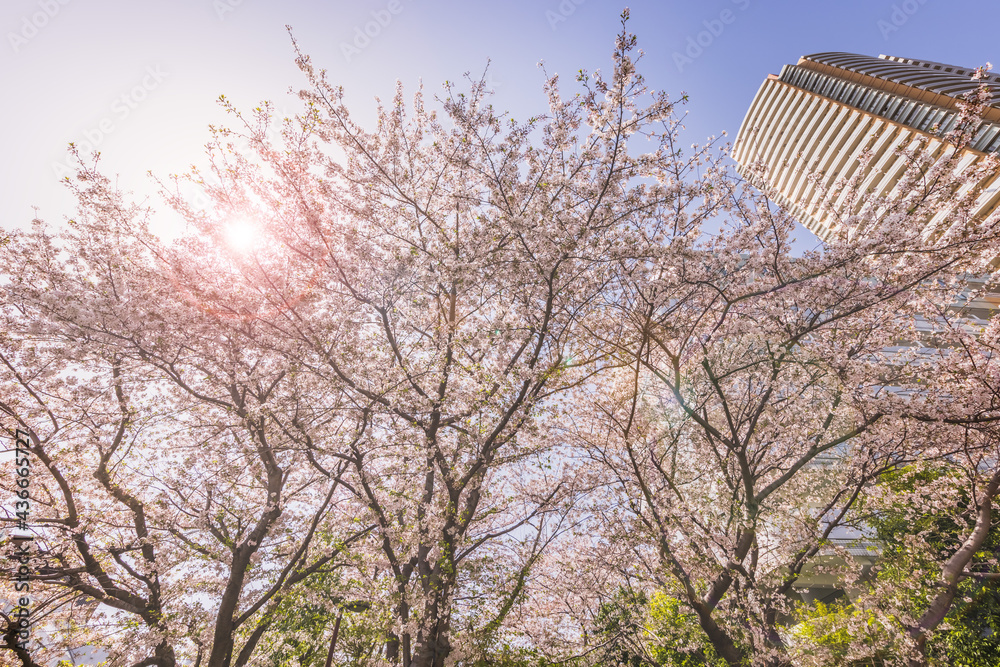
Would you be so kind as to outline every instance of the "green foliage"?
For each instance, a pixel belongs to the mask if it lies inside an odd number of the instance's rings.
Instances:
[[[603,644],[601,651],[601,664],[617,667],[638,667],[644,663],[642,654],[646,639],[644,627],[645,609],[648,605],[648,600],[644,593],[623,588],[619,588],[612,600],[601,604],[595,622],[595,633]]]
[[[283,605],[276,614],[272,627],[273,642],[269,647],[269,664],[275,667],[323,667],[326,658],[324,636],[333,625],[334,620],[326,609],[314,605],[298,604],[296,605]]]
[[[957,472],[944,466],[931,468],[906,467],[885,474],[880,482],[897,494],[921,493],[929,498],[936,491],[932,485],[943,481],[952,483],[959,491],[959,502],[953,511],[915,513],[910,506],[876,514],[868,520],[883,547],[876,574],[880,582],[919,582],[929,598],[937,585],[941,562],[952,555],[962,543],[971,529],[968,517],[970,498],[964,492],[964,481]],[[1000,582],[967,577],[960,583],[954,606],[930,642],[931,652],[941,656],[946,664],[965,667],[995,667],[1000,664]],[[970,571],[986,573],[1000,571],[996,563],[996,554],[1000,553],[1000,525],[995,525],[970,564]],[[928,548],[923,551],[915,551],[907,541],[918,534]],[[911,600],[916,613],[926,606],[926,598]]]
[[[839,655],[845,654],[853,639],[846,626],[845,617],[857,613],[851,609],[851,605],[837,602],[827,604],[817,601],[811,605],[805,605],[799,609],[799,623],[794,627],[793,631],[797,638],[805,639],[816,645],[831,649]]]
[[[679,599],[659,590],[648,597],[644,593],[620,588],[612,600],[601,605],[595,624],[595,633],[603,643],[600,664],[618,667],[638,667],[646,665],[661,665],[668,667],[720,666],[725,664],[716,654],[693,613],[687,610]]]
[[[342,579],[337,571],[317,573],[293,590],[275,610],[267,633],[258,650],[258,654],[267,657],[263,663],[271,667],[324,667],[338,614],[341,620],[336,647],[334,664],[355,667],[377,664],[386,640],[385,629],[389,622],[385,611],[370,606],[366,601],[351,601],[352,594],[358,589],[358,582]]]
[[[724,661],[717,657],[712,646],[693,613],[684,611],[681,601],[662,592],[655,592],[650,602],[651,631],[658,637],[652,651],[656,664],[683,667],[725,665]]]
[[[898,511],[875,513],[868,521],[883,546],[883,555],[890,556],[905,550],[905,539],[907,535],[925,533],[925,541],[936,549],[953,551],[961,541],[966,527],[959,525],[953,516],[940,514],[927,513],[914,517],[912,511],[901,511],[911,509],[900,506]],[[955,477],[954,473],[943,468],[925,468],[919,469],[909,466],[885,473],[879,483],[896,493],[910,493],[918,491],[929,484],[947,477]],[[955,484],[962,480],[954,479]],[[964,504],[959,509],[966,509]]]
[[[1000,592],[995,582],[988,586],[967,581],[961,586],[964,600],[971,597],[971,601],[964,601],[954,609],[947,619],[950,628],[944,632],[938,641],[942,644],[952,664],[956,667],[994,667],[1000,664]]]
[[[261,647],[268,658],[266,664],[272,667],[324,667],[338,611],[322,606],[295,601],[282,604],[277,612],[269,635],[271,639],[270,643]],[[358,613],[346,611],[342,615],[335,655],[335,664],[359,667],[376,664],[385,641],[385,634],[376,616],[369,611]]]
[[[836,601],[829,604],[817,601],[812,603],[799,606],[796,611],[796,623],[792,628],[793,640],[801,655],[813,659],[814,663],[855,667],[878,667],[883,665],[889,651],[885,648],[888,642],[884,629],[872,613],[857,609],[848,601]],[[874,649],[874,657],[850,661],[849,654],[852,648],[856,648],[860,645],[865,645]]]
[[[971,526],[969,517],[970,501],[959,473],[945,465],[933,467],[903,467],[884,474],[879,483],[889,494],[879,511],[871,512],[866,520],[881,545],[881,552],[870,586],[894,597],[892,603],[915,617],[920,615],[937,592],[942,562],[951,556],[967,537]],[[799,655],[811,665],[880,666],[892,657],[892,646],[905,631],[903,627],[885,627],[891,615],[877,618],[874,610],[861,609],[846,601],[827,604],[818,602],[798,607],[791,633]],[[932,663],[966,667],[995,667],[1000,664],[1000,583],[968,577],[960,583],[954,606],[928,643],[928,655]],[[975,555],[970,570],[980,572],[997,572],[995,559],[1000,550],[1000,526],[995,526],[980,551]],[[958,504],[945,510],[933,509],[940,493],[947,487],[957,491]],[[867,651],[869,658],[850,660],[850,656],[863,654]]]
[[[494,651],[488,655],[483,655],[469,662],[458,663],[464,667],[572,667],[580,660],[560,660],[554,661],[543,655],[538,650],[508,645],[494,646]]]

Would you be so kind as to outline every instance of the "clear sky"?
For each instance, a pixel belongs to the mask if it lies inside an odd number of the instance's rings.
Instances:
[[[26,225],[36,205],[42,218],[55,224],[72,213],[72,201],[57,180],[66,173],[66,146],[70,141],[100,149],[106,173],[119,175],[119,184],[143,197],[155,192],[146,171],[165,177],[202,161],[208,124],[226,122],[216,100],[221,93],[245,110],[268,98],[281,110],[295,111],[297,102],[287,91],[303,87],[285,25],[291,25],[302,49],[344,89],[360,120],[371,118],[373,96],[391,97],[397,78],[411,91],[422,78],[428,93],[469,71],[480,75],[489,60],[495,106],[522,118],[545,110],[539,61],[552,73],[562,73],[564,90],[569,93],[577,69],[608,68],[622,3],[593,0],[482,1],[433,0],[3,0],[0,9],[1,162],[0,228]],[[631,1],[631,27],[646,55],[641,67],[651,88],[689,96],[689,142],[728,130],[732,139],[762,79],[805,54],[830,51],[896,55],[971,67],[991,61],[1000,66],[1000,3],[995,0],[709,0],[699,1]]]

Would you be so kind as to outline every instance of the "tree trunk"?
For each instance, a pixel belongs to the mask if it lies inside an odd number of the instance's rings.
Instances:
[[[8,620],[7,627],[3,635],[5,646],[0,646],[0,650],[10,650],[14,652],[22,667],[41,667],[43,666],[33,660],[28,650],[19,646],[18,643],[20,640],[19,633],[20,629],[18,619],[13,618]]]
[[[173,647],[169,642],[165,640],[156,647],[154,655],[157,660],[157,667],[176,667],[176,656]]]
[[[711,610],[703,605],[699,605],[696,609],[700,625],[710,640],[717,654],[731,667],[743,667],[746,663],[741,652],[729,636],[712,617]]]
[[[451,651],[449,625],[447,621],[439,620],[437,624],[424,633],[419,637],[416,652],[411,663],[411,667],[444,667],[445,660]]]
[[[926,664],[925,655],[928,636],[944,619],[952,606],[965,570],[988,536],[992,523],[992,500],[1000,488],[1000,466],[991,478],[985,490],[977,512],[975,525],[972,532],[962,545],[942,568],[943,587],[916,624],[907,629],[909,636],[914,640],[921,655],[911,660],[910,664],[915,667]]]
[[[212,645],[206,667],[231,667],[234,648],[234,635],[236,631],[236,612],[245,580],[245,576],[250,564],[251,555],[256,551],[256,545],[252,546],[248,544],[234,550],[234,558],[228,582],[220,602],[220,608],[216,616],[215,629]]]
[[[425,572],[422,579],[425,595],[431,595],[430,599],[425,603],[423,616],[425,623],[418,635],[413,659],[411,663],[411,667],[444,667],[446,657],[451,653],[450,634],[450,604],[451,590],[454,583],[451,576],[442,573],[442,564],[439,560],[429,572]],[[454,572],[454,564],[449,557],[446,564]],[[451,547],[449,543],[447,553],[451,553]],[[447,558],[446,554],[441,558]]]

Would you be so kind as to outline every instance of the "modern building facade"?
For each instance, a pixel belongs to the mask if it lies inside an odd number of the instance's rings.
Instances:
[[[823,207],[823,193],[838,179],[857,178],[864,192],[891,197],[907,166],[907,160],[898,153],[923,137],[937,157],[952,149],[939,138],[956,126],[962,96],[985,82],[995,94],[969,149],[960,158],[960,170],[970,167],[988,153],[1000,152],[1000,76],[989,74],[981,82],[971,79],[976,69],[888,56],[875,57],[833,52],[804,56],[794,65],[785,65],[779,75],[769,75],[760,88],[743,121],[731,152],[741,174],[757,186],[769,185],[776,201],[822,240],[828,237],[837,217],[857,213],[862,205],[858,202],[851,211],[843,194]],[[987,182],[976,204],[977,215],[987,215],[1000,204],[1000,172]],[[865,164],[858,160],[866,150],[872,156]]]
[[[933,156],[940,157],[955,150],[941,138],[957,125],[962,97],[985,82],[995,95],[971,143],[958,160],[958,170],[968,169],[991,153],[1000,153],[1000,76],[988,73],[982,81],[971,78],[976,69],[888,56],[875,57],[833,52],[802,56],[795,65],[785,65],[779,75],[768,75],[749,107],[735,140],[732,155],[743,178],[767,190],[777,203],[822,240],[828,238],[840,218],[859,213],[864,201],[853,201],[832,189],[838,180],[855,179],[863,193],[893,197],[910,161],[900,152],[924,140]],[[843,550],[824,549],[797,581],[794,589],[804,599],[828,602],[844,594],[836,575],[822,568],[834,564],[845,551],[867,571],[878,559],[879,547],[866,532],[839,527],[831,536],[830,544]],[[960,303],[965,315],[986,323],[1000,305],[1000,294],[983,294],[977,289],[974,300]],[[975,207],[975,215],[986,217],[1000,205],[1000,169],[987,178]],[[814,463],[818,467],[839,465],[836,456]],[[930,322],[918,321],[918,330],[931,332]],[[970,281],[970,288],[981,288],[981,282]]]

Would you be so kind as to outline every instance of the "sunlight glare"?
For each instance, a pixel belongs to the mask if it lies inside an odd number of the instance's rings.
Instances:
[[[225,235],[226,243],[233,249],[240,252],[247,252],[257,245],[260,237],[260,231],[257,225],[245,219],[236,219],[227,224],[225,230]]]

